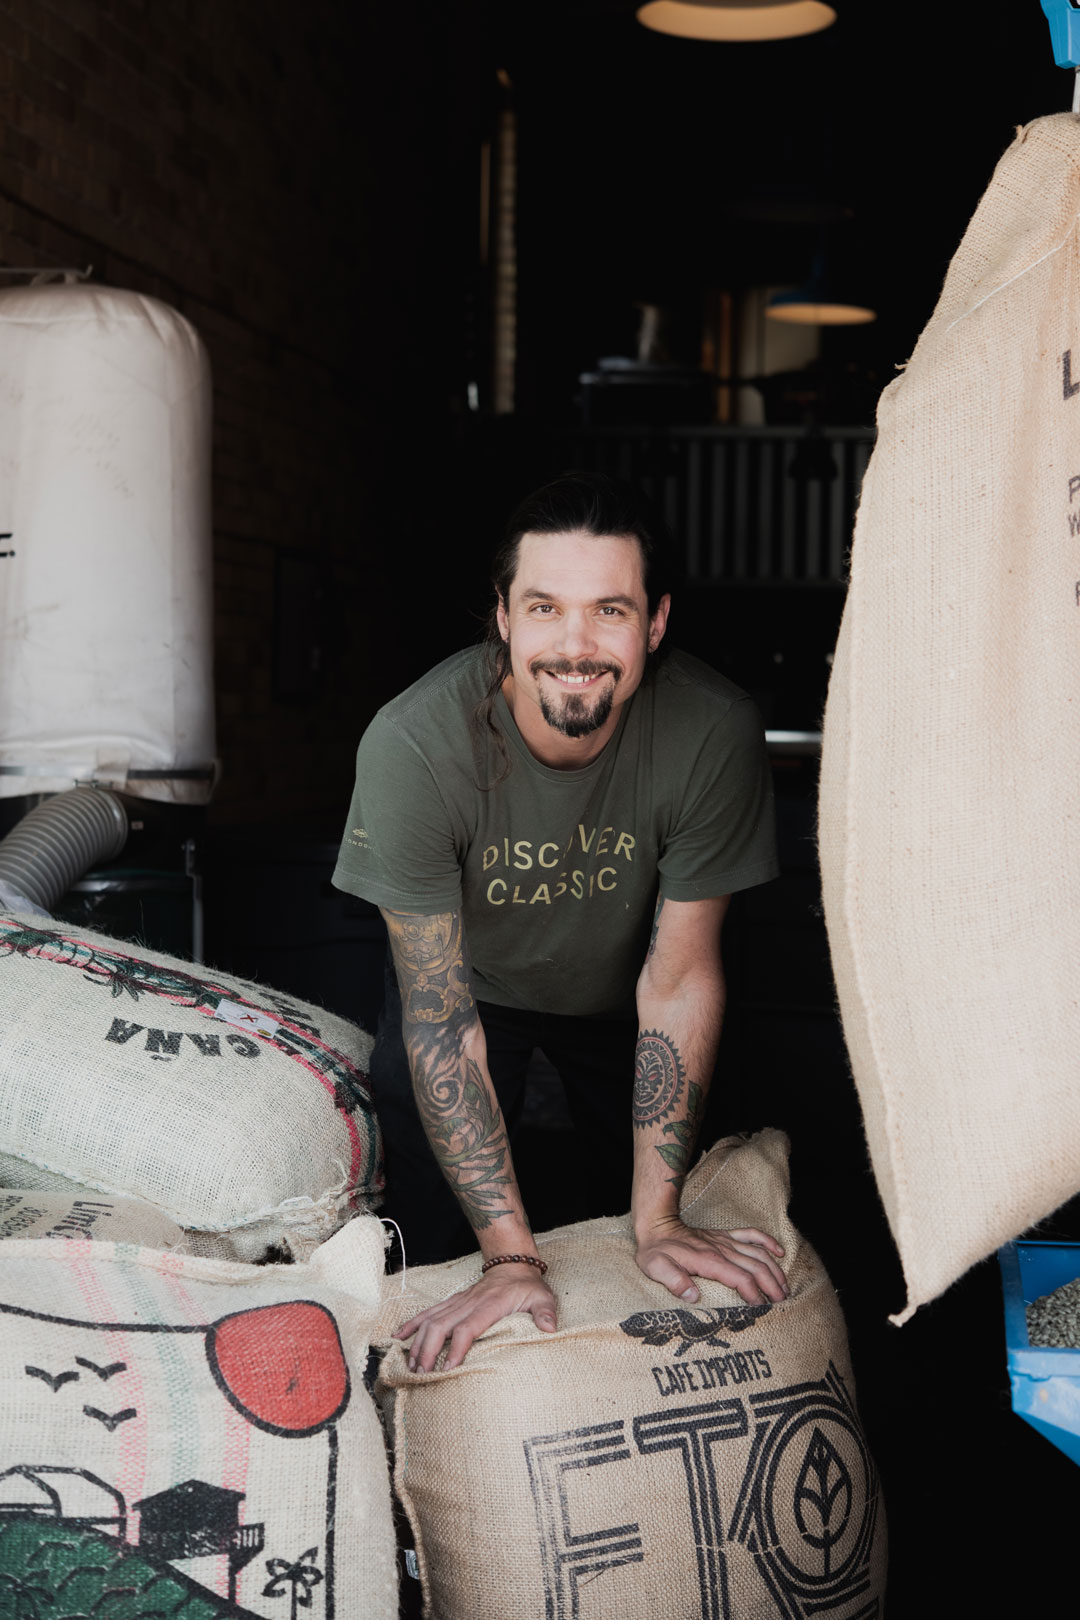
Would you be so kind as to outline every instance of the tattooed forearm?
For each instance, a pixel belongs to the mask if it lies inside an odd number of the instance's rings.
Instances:
[[[659,924],[661,915],[664,905],[664,895],[660,894],[657,901],[653,919],[649,944],[646,956],[646,961],[652,958],[656,947]]]
[[[475,1032],[477,1014],[471,990],[460,913],[421,917],[384,911],[402,1000],[404,1041],[410,1064],[418,1110],[436,1159],[475,1231],[483,1229],[500,1216],[512,1212],[513,1174],[501,1112],[480,1067],[466,1052],[467,1039]]]
[[[494,1105],[476,1062],[465,1059],[463,1072],[432,1076],[416,1067],[415,1085],[418,1108],[436,1158],[474,1230],[483,1230],[491,1220],[509,1212],[505,1206],[506,1190],[512,1180],[507,1171],[508,1145],[498,1105]]]
[[[685,1074],[678,1048],[669,1036],[657,1030],[639,1032],[636,1053],[633,1119],[635,1127],[643,1129],[662,1123],[660,1134],[671,1139],[656,1143],[656,1151],[673,1174],[668,1180],[681,1188],[699,1127],[703,1101],[703,1089],[692,1081],[687,1088],[685,1113],[681,1106]],[[668,1118],[675,1112],[683,1117]]]
[[[663,1126],[663,1132],[671,1136],[671,1140],[657,1145],[656,1151],[674,1173],[667,1179],[681,1190],[699,1128],[703,1101],[703,1094],[700,1086],[690,1082],[688,1089],[688,1109],[685,1119],[670,1121]]]
[[[657,1123],[671,1113],[678,1103],[683,1090],[684,1072],[678,1049],[668,1036],[657,1030],[639,1032],[635,1057],[635,1079],[633,1099],[633,1119],[635,1127],[644,1128]]]

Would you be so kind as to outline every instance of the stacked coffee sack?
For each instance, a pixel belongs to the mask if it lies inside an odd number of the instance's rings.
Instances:
[[[87,930],[0,911],[0,1186],[37,1191],[92,1192],[138,1198],[193,1234],[195,1250],[258,1261],[272,1245],[302,1260],[352,1213],[365,1210],[382,1187],[380,1143],[366,1073],[371,1041],[356,1025],[266,988],[171,957],[147,953]]]
[[[166,1613],[187,1620],[278,1614],[284,1599],[316,1620],[391,1620],[399,1612],[388,1466],[379,1418],[364,1381],[383,1272],[383,1225],[364,1211],[382,1176],[365,1072],[370,1040],[355,1026],[256,986],[56,923],[0,917],[0,1185],[0,1351],[0,1586],[27,1610],[113,1617]],[[271,1252],[296,1263],[254,1264]]]
[[[159,1215],[121,1201],[0,1193],[0,1233],[20,1232],[0,1239],[0,1583],[31,1605],[21,1612],[119,1617],[166,1614],[185,1620],[275,1615],[293,1593],[313,1620],[393,1620],[398,1611],[390,1490],[379,1418],[364,1383],[370,1330],[377,1310],[383,1261],[382,1223],[370,1216],[356,1217],[304,1263],[266,1266],[193,1257],[155,1246],[170,1237]]]
[[[858,1418],[842,1313],[821,1261],[788,1220],[787,1141],[780,1132],[718,1143],[687,1180],[680,1213],[688,1224],[719,1229],[753,1225],[778,1236],[791,1294],[782,1304],[747,1306],[729,1289],[703,1280],[699,1305],[689,1310],[636,1268],[630,1218],[601,1219],[550,1232],[537,1240],[560,1308],[557,1334],[540,1334],[528,1316],[514,1316],[483,1336],[455,1370],[410,1374],[406,1351],[389,1337],[397,1324],[476,1278],[476,1258],[409,1271],[404,1279],[389,1278],[375,1343],[385,1351],[378,1390],[392,1430],[396,1486],[412,1525],[428,1615],[437,1620],[629,1620],[703,1616],[703,1620],[866,1620],[883,1612],[887,1536],[876,1473]]]

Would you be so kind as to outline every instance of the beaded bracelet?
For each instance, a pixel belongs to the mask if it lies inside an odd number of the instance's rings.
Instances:
[[[541,1276],[546,1275],[548,1268],[546,1262],[536,1256],[519,1254],[508,1254],[494,1257],[487,1260],[481,1267],[482,1276],[489,1270],[497,1265],[509,1263],[524,1263],[539,1269]]]

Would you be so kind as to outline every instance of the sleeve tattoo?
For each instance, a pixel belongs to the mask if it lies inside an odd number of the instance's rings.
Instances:
[[[660,919],[664,904],[664,897],[662,892],[658,897],[651,929],[650,940],[646,955],[646,960],[651,959],[655,951]]]
[[[465,1040],[477,1017],[469,979],[461,917],[457,912],[426,917],[384,912],[402,997],[403,1036],[410,1063],[418,1111],[437,1161],[475,1231],[508,1212],[506,1189],[510,1183],[508,1144],[500,1110],[477,1063],[465,1054]]]
[[[661,1124],[661,1134],[671,1139],[656,1144],[656,1151],[674,1174],[668,1180],[681,1188],[697,1133],[703,1101],[703,1089],[692,1081],[687,1088],[686,1112],[681,1118],[667,1119],[680,1105],[685,1083],[685,1072],[677,1046],[669,1036],[658,1030],[640,1031],[637,1043],[632,1117],[635,1128],[645,1129]]]

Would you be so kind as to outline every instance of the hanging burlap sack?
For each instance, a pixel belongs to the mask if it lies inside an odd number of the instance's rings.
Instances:
[[[392,1413],[397,1488],[413,1526],[429,1614],[435,1620],[772,1620],[879,1615],[884,1590],[885,1530],[875,1470],[858,1423],[842,1313],[822,1264],[788,1220],[787,1141],[768,1130],[750,1141],[734,1138],[719,1144],[687,1178],[682,1218],[703,1227],[760,1226],[784,1244],[791,1297],[779,1305],[748,1307],[728,1288],[702,1281],[700,1305],[688,1309],[636,1268],[629,1217],[601,1219],[556,1230],[537,1239],[560,1310],[557,1334],[541,1334],[527,1316],[514,1316],[483,1336],[454,1371],[410,1375],[405,1351],[395,1342],[383,1360],[379,1387]],[[477,1278],[473,1257],[388,1278],[376,1343],[386,1344],[391,1327]]]
[[[936,1296],[964,1271],[1080,1189],[1080,1002],[1076,983],[1080,949],[1080,783],[1076,739],[1080,680],[1080,119],[1064,113],[1023,129],[1001,161],[950,268],[940,302],[905,371],[881,396],[878,440],[864,484],[854,539],[850,588],[826,711],[820,814],[821,860],[827,921],[842,1015],[877,1180],[902,1259],[910,1310]]]
[[[361,1029],[327,1012],[217,971],[125,945],[85,929],[0,914],[0,1184],[23,1190],[75,1192],[82,1189],[137,1198],[191,1231],[225,1235],[241,1258],[258,1259],[274,1243],[302,1259],[354,1210],[362,1210],[382,1186],[381,1150],[366,1071],[372,1040]]]
[[[0,1242],[0,1583],[14,1615],[169,1615],[188,1620],[301,1613],[316,1620],[397,1620],[396,1559],[388,1475],[379,1418],[364,1383],[369,1334],[378,1301],[383,1252],[381,1222],[358,1216],[303,1265],[260,1267],[177,1257],[129,1245],[56,1238]]]

